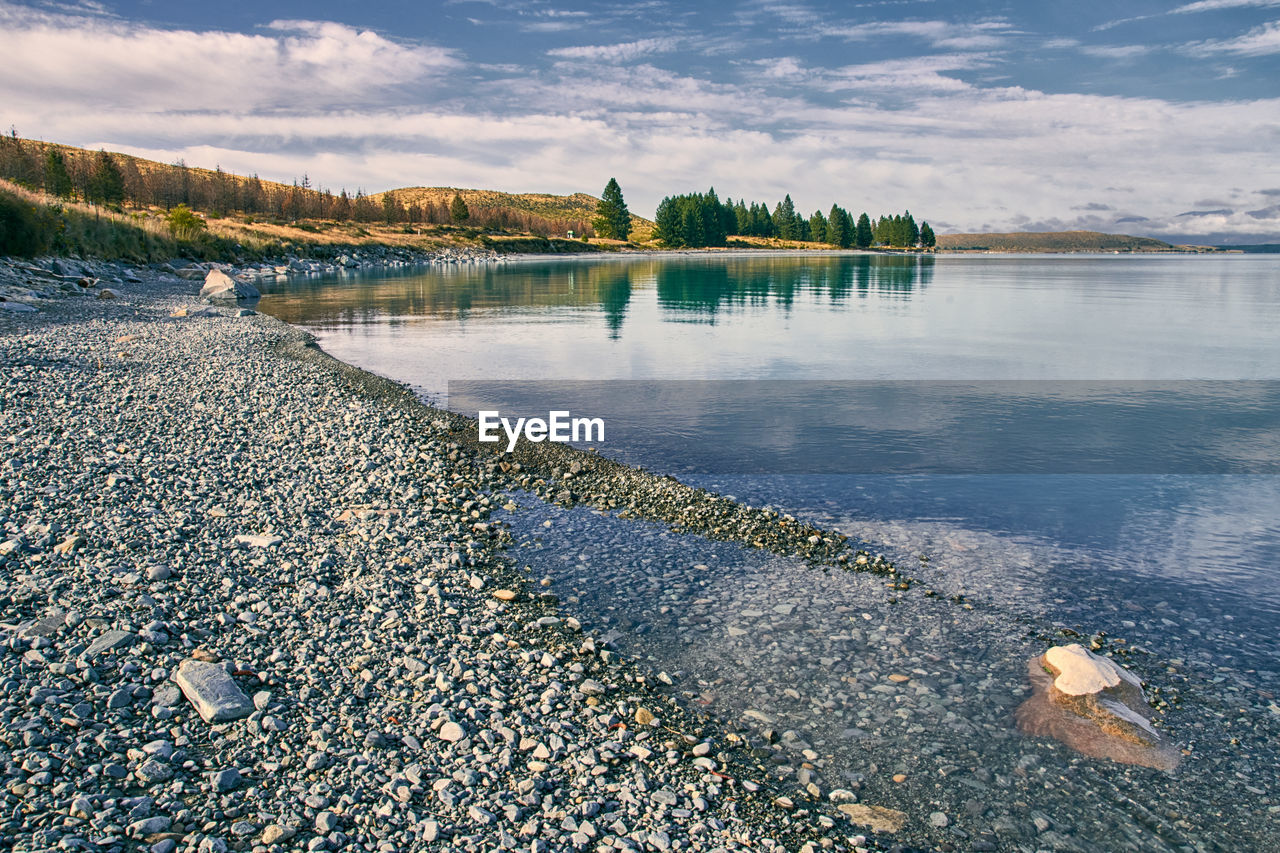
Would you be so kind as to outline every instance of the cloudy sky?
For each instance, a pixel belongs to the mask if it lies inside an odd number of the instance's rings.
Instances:
[[[0,2],[0,120],[20,135],[292,181],[305,173],[320,186],[374,191],[413,184],[598,194],[610,175],[618,178],[633,210],[649,217],[663,194],[715,187],[720,195],[774,201],[789,191],[802,212],[839,204],[874,214],[909,209],[941,231],[1085,228],[1209,241],[1280,242],[1280,0],[997,2],[977,0],[675,2],[644,0],[624,5],[563,0],[457,0],[390,3],[284,2]]]

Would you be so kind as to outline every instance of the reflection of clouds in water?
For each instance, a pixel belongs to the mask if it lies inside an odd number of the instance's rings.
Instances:
[[[1140,574],[1201,585],[1211,593],[1219,589],[1229,593],[1250,595],[1252,609],[1264,608],[1272,613],[1280,612],[1280,485],[1280,476],[1206,476],[1200,477],[1161,478],[1155,486],[1161,499],[1132,508],[1116,543],[1115,552],[1130,557],[1125,569]]]
[[[906,574],[923,580],[941,593],[974,596],[999,605],[1013,607],[1016,612],[1036,612],[1046,606],[1046,582],[1056,568],[1070,561],[1071,551],[1062,547],[1036,542],[1029,538],[990,533],[940,521],[885,521],[857,518],[836,526],[839,531],[883,549]],[[930,557],[927,565],[918,561],[921,554]]]

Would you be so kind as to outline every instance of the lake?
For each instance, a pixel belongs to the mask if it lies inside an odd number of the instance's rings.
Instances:
[[[682,698],[756,731],[780,731],[783,772],[906,811],[950,815],[919,830],[920,843],[968,846],[976,841],[1069,849],[1164,849],[1274,846],[1280,642],[1280,259],[1266,256],[690,255],[510,261],[288,282],[269,287],[259,307],[312,333],[333,356],[413,386],[424,398],[470,413],[487,406],[530,414],[563,407],[603,417],[610,428],[599,452],[843,531],[909,570],[933,595],[887,591],[879,578],[817,571],[790,561],[582,509],[562,510],[521,495],[508,517],[519,543],[511,555],[537,577],[549,577],[568,611],[671,679]],[[1026,690],[1026,658],[1075,634],[1120,653],[1171,701],[1166,725],[1189,754],[1178,776],[1080,758],[1056,743],[1019,736],[1009,719]]]

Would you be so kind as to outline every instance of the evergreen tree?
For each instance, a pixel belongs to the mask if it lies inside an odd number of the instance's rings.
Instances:
[[[834,203],[828,216],[827,242],[840,248],[849,248],[853,243],[854,236],[851,216],[845,210]]]
[[[384,221],[388,224],[394,224],[402,219],[403,209],[396,201],[391,192],[384,193],[382,201],[383,205],[383,215]]]
[[[809,220],[809,224],[810,236],[813,241],[823,243],[828,242],[828,220],[819,209],[813,213]]]
[[[703,229],[703,219],[699,207],[687,204],[682,206],[683,210],[681,221],[681,234],[684,246],[697,247],[706,245]]]
[[[903,218],[903,235],[904,245],[912,247],[916,246],[920,242],[921,232],[909,211],[905,211]]]
[[[112,205],[122,204],[124,197],[124,179],[113,158],[105,150],[100,150],[95,158],[90,176],[87,195],[89,201],[101,204]]]
[[[467,206],[459,194],[455,194],[450,204],[449,211],[450,218],[454,224],[459,224],[465,222],[470,218],[470,213]]]
[[[655,234],[660,241],[670,247],[684,246],[681,215],[674,198],[666,196],[659,205],[655,214]]]
[[[870,247],[873,241],[873,232],[870,220],[867,213],[863,212],[858,219],[855,230],[855,238],[854,243],[857,248],[864,249]]]
[[[789,240],[797,238],[796,217],[794,205],[788,193],[782,202],[778,203],[773,213],[774,230],[779,238]]]
[[[631,228],[630,214],[623,198],[622,192],[616,179],[611,177],[603,190],[601,198],[597,205],[595,217],[591,222],[597,236],[622,240],[628,239]]]
[[[923,248],[930,249],[936,247],[936,236],[930,225],[925,220],[920,227],[920,243]]]
[[[66,166],[65,158],[59,149],[52,148],[47,151],[44,174],[44,187],[46,192],[61,198],[71,198],[73,187],[72,180]]]

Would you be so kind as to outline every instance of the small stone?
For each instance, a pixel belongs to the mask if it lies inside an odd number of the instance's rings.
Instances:
[[[82,536],[78,534],[73,534],[54,547],[55,553],[65,556],[70,554],[77,550],[86,544],[86,539]]]
[[[906,774],[899,773],[892,776],[892,781],[896,783],[901,783],[905,782],[907,778]]]
[[[598,696],[603,695],[606,691],[604,685],[599,682],[592,679],[584,679],[578,686],[578,690],[583,694],[589,696]]]
[[[515,600],[519,594],[514,591],[506,589],[500,589],[493,592],[492,596],[496,599],[507,602]]]
[[[895,810],[882,807],[855,803],[843,803],[836,807],[839,811],[846,815],[851,822],[863,826],[867,826],[876,832],[897,833],[905,823],[907,817],[905,813]]]
[[[120,630],[108,630],[92,642],[84,654],[87,659],[91,659],[103,653],[117,649],[132,644],[136,638],[134,634]]]
[[[129,825],[127,831],[129,835],[136,838],[167,831],[172,823],[171,817],[155,816],[136,821]]]
[[[655,719],[654,715],[644,707],[638,707],[635,712],[634,718],[637,723],[641,725],[652,725]]]
[[[157,565],[149,568],[147,572],[148,579],[152,581],[161,581],[169,579],[172,575],[172,570],[167,565]]]
[[[133,696],[131,688],[122,688],[113,692],[110,696],[107,704],[109,709],[118,709],[126,707],[132,703]]]
[[[334,812],[326,810],[319,813],[316,818],[315,824],[317,832],[326,835],[336,830],[339,825],[339,818]]]
[[[143,763],[135,773],[144,786],[148,787],[166,782],[173,778],[174,770],[168,763],[154,759],[150,759]]]
[[[440,728],[437,734],[440,739],[452,743],[458,742],[466,737],[465,731],[458,723],[451,721],[446,721]]]
[[[949,818],[944,812],[934,811],[929,816],[929,821],[932,826],[938,828],[946,828],[949,824]]]
[[[276,546],[282,543],[281,537],[269,534],[240,534],[235,537],[235,542],[248,545],[252,547],[266,548]]]
[[[210,781],[212,789],[216,792],[220,793],[233,790],[239,786],[242,780],[242,777],[238,769],[230,768],[215,772],[210,775]]]
[[[292,827],[276,824],[270,824],[263,831],[261,838],[263,844],[271,845],[290,840],[296,834],[296,830]]]

